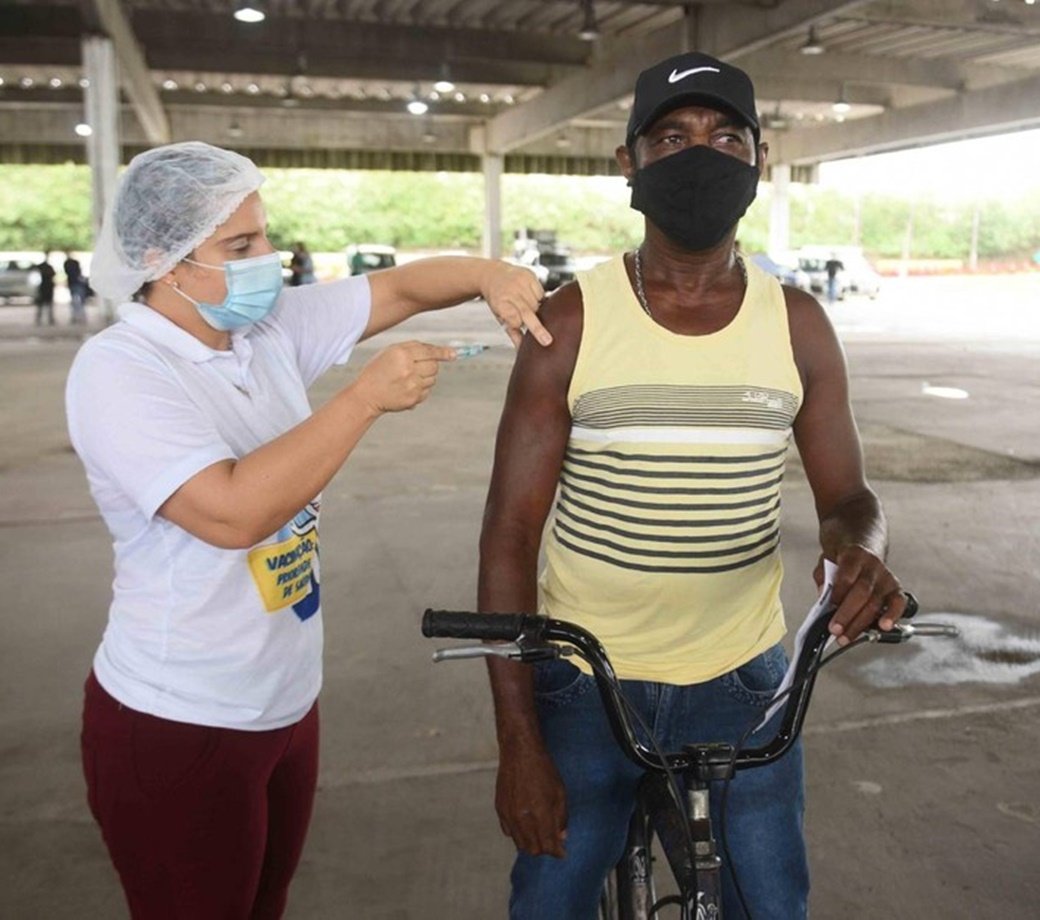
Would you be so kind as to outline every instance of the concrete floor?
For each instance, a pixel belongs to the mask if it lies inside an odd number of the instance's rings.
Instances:
[[[964,670],[946,677],[913,645],[849,654],[820,679],[806,735],[814,916],[825,918],[1036,918],[1040,891],[1040,680],[1032,668],[1040,626],[1040,491],[1039,276],[977,286],[960,282],[894,282],[878,302],[841,304],[833,315],[846,344],[871,475],[891,518],[893,565],[929,612],[971,613],[996,623],[997,638],[963,647]],[[314,824],[290,900],[288,919],[429,917],[474,920],[503,916],[512,846],[500,834],[492,806],[495,748],[482,664],[433,665],[417,624],[424,606],[468,607],[474,598],[476,542],[497,417],[512,357],[496,326],[473,305],[442,316],[419,319],[401,333],[438,341],[485,341],[494,348],[445,369],[434,397],[417,412],[381,419],[325,493],[322,563],[327,638],[322,767]],[[78,342],[66,327],[36,334],[18,308],[0,308],[0,577],[4,586],[0,641],[0,917],[70,920],[125,917],[122,895],[84,801],[77,745],[81,687],[105,620],[112,574],[110,545],[64,431],[63,378]],[[785,603],[793,627],[812,599],[815,528],[808,488],[795,463],[785,484]],[[374,347],[365,345],[348,368],[328,375],[312,394],[318,403],[348,379]],[[899,662],[897,686],[878,678],[877,657]],[[966,399],[938,399],[922,391],[925,385],[965,389]]]

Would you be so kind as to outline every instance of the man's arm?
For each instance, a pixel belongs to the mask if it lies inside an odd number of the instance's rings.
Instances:
[[[555,344],[544,349],[529,341],[523,342],[513,371],[499,427],[494,464],[481,533],[478,605],[482,612],[536,612],[538,558],[543,529],[554,499],[571,424],[567,393],[580,341],[582,317],[580,289],[571,283],[547,300],[542,316]],[[491,658],[488,663],[495,708],[500,757],[495,803],[503,831],[514,839],[517,847],[534,855],[547,854],[562,857],[567,818],[563,787],[542,739],[536,715],[530,666]]]
[[[805,391],[802,406],[794,425],[795,438],[814,497],[819,520],[822,555],[838,565],[833,594],[838,606],[830,630],[844,646],[877,621],[882,629],[891,629],[905,609],[906,602],[899,583],[886,566],[887,528],[880,502],[865,479],[861,443],[850,405],[847,369],[841,345],[822,307],[806,293],[785,288],[793,349]],[[822,578],[822,560],[815,574],[818,584]]]
[[[545,346],[552,340],[536,314],[545,292],[531,271],[500,261],[466,257],[436,257],[368,274],[372,297],[370,319],[361,339],[368,338],[421,312],[445,308],[478,296],[483,297],[506,329],[515,345],[519,345],[525,327]]]

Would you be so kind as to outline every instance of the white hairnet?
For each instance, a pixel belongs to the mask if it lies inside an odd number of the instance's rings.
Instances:
[[[153,148],[133,158],[118,182],[116,192],[107,209],[91,264],[90,285],[105,297],[127,301],[144,283],[163,276],[226,221],[249,194],[257,190],[265,179],[252,161],[234,152],[200,142],[185,142]]]

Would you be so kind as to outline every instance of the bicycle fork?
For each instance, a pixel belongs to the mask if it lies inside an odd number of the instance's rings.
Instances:
[[[664,776],[651,774],[644,777],[617,877],[617,898],[619,920],[654,920],[667,905],[679,906],[683,920],[722,920],[721,885],[721,860],[717,852],[710,815],[710,797],[707,783],[692,777],[686,793],[687,810],[685,815],[678,809]],[[651,861],[651,839],[655,833],[660,843],[660,850],[668,862],[680,893],[657,899]]]
[[[722,920],[721,859],[718,854],[711,824],[709,790],[707,784],[698,782],[687,793],[690,824],[694,843],[696,891],[695,920]]]

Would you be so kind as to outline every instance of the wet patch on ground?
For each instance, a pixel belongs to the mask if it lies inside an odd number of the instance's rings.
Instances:
[[[936,622],[947,623],[959,628],[960,635],[957,639],[935,638],[915,639],[898,648],[881,649],[871,662],[859,668],[859,674],[871,684],[880,687],[900,687],[914,684],[943,685],[969,683],[1014,684],[1040,673],[1040,633],[1020,634],[1002,624],[981,616],[958,613],[931,613],[916,617],[914,623]]]
[[[935,483],[995,480],[1022,480],[1040,477],[1040,463],[1031,462],[957,443],[946,439],[919,434],[876,423],[864,423],[859,426],[863,445],[868,479],[872,481],[893,481]],[[796,450],[792,449],[788,460],[791,470],[801,470]]]

